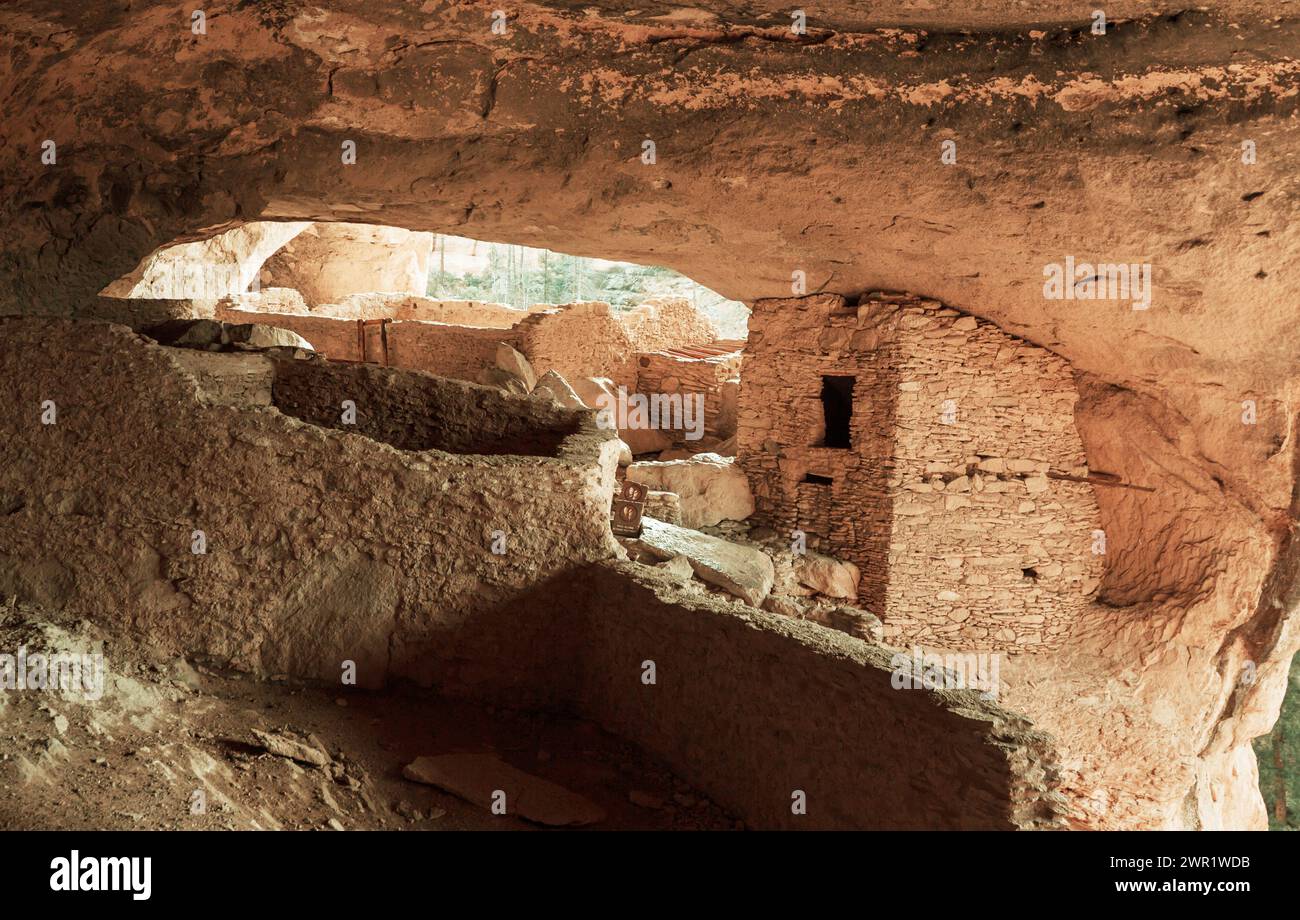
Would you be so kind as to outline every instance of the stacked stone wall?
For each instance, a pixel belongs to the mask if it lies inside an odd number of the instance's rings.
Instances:
[[[806,532],[810,545],[849,559],[861,568],[860,602],[884,619],[887,638],[941,645],[1017,650],[1058,645],[1097,587],[1102,558],[1091,550],[1100,518],[1091,485],[1055,477],[1087,475],[1083,448],[1072,417],[1076,393],[1068,364],[1056,356],[934,302],[887,297],[852,306],[836,295],[756,303],[743,370],[738,429],[739,462],[751,480],[757,520],[786,533]],[[854,378],[849,448],[826,446],[822,386],[827,375]]]

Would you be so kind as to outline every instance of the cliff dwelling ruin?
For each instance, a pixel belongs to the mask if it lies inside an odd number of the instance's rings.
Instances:
[[[22,0],[1,11],[7,134],[0,142],[0,381],[0,722],[11,742],[0,764],[0,826],[9,829],[771,829],[1240,830],[1292,825],[1280,752],[1259,762],[1286,698],[1300,604],[1300,279],[1300,13],[1284,3],[1224,0],[1193,12],[1151,1],[1106,8],[1107,26],[1070,4],[834,4],[792,30],[790,11],[768,3],[515,5],[493,31],[493,3],[207,3],[201,18],[162,2],[74,5]]]

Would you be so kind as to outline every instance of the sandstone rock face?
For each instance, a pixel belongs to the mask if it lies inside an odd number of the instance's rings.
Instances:
[[[705,453],[683,460],[640,462],[629,467],[627,475],[634,481],[641,482],[655,490],[673,492],[680,497],[683,526],[696,527],[713,525],[725,520],[741,521],[747,518],[755,510],[747,479],[731,460],[714,454]]]
[[[755,607],[760,606],[772,588],[774,573],[771,559],[762,551],[649,518],[643,518],[644,527],[638,542],[666,559],[679,555],[689,559],[697,576],[702,580],[718,586]]]
[[[285,287],[299,291],[309,307],[338,302],[349,295],[368,292],[381,292],[423,296],[426,292],[433,235],[425,232],[413,232],[399,228],[348,223],[318,223],[297,234],[265,262],[260,271],[261,284],[266,287]]]
[[[238,226],[210,238],[168,246],[146,256],[133,271],[107,285],[101,293],[112,298],[193,299],[241,295],[258,280],[262,265],[272,254],[312,225],[307,222],[257,222]]]

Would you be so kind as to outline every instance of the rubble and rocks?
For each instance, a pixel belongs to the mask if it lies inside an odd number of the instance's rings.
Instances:
[[[477,382],[487,386],[491,386],[511,394],[525,396],[531,393],[528,384],[522,377],[496,366],[483,368],[477,376]]]
[[[548,396],[563,407],[571,409],[585,409],[585,405],[562,375],[552,369],[544,373],[538,380],[532,392]]]
[[[717,524],[723,521],[743,521],[753,513],[754,503],[747,478],[731,459],[704,452],[683,460],[638,462],[632,464],[627,471],[628,478],[644,483],[653,490],[671,492],[680,498],[682,526],[694,528]]]
[[[680,497],[671,492],[658,491],[651,489],[647,494],[644,513],[661,521],[671,524],[682,526],[682,513]]]
[[[270,732],[254,729],[252,734],[257,744],[270,754],[287,758],[300,763],[316,767],[325,767],[332,762],[330,755],[324,751],[319,739],[309,738],[300,740],[283,731]]]
[[[832,598],[847,599],[857,598],[860,572],[856,565],[814,552],[809,551],[802,554],[795,555],[793,567],[795,576],[800,584],[818,593]]]
[[[495,356],[496,367],[508,374],[520,379],[526,388],[526,392],[531,392],[538,383],[537,377],[528,359],[509,344],[503,342],[497,344]]]
[[[293,331],[273,325],[252,323],[229,323],[206,319],[183,320],[179,319],[156,325],[145,330],[146,335],[163,345],[212,351],[264,351],[270,349],[284,349],[314,352],[312,344]]]
[[[474,754],[470,753],[418,757],[403,768],[402,775],[411,781],[433,785],[446,790],[494,814],[516,814],[530,821],[549,826],[579,826],[599,823],[606,818],[605,810],[584,797],[551,782],[511,766],[494,754]]]
[[[643,530],[640,538],[628,541],[665,561],[681,555],[688,559],[695,573],[701,580],[720,587],[754,607],[760,606],[771,590],[774,574],[771,559],[761,550],[719,539],[696,531],[648,518],[643,518]]]

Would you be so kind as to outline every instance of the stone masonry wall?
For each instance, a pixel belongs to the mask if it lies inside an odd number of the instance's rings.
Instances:
[[[515,343],[515,332],[510,329],[484,328],[428,322],[389,322],[382,330],[388,341],[388,362],[390,366],[423,371],[441,376],[473,381],[481,370],[494,362],[497,343]],[[332,359],[381,363],[383,354],[379,339],[380,331],[378,324],[367,326],[365,352],[361,347],[357,320],[329,318],[311,315],[248,312],[217,306],[216,318],[226,322],[239,323],[257,322],[289,329],[303,336],[321,354]]]
[[[553,369],[570,381],[582,377],[605,377],[632,390],[636,384],[636,369],[632,343],[625,329],[605,302],[567,304],[555,311],[531,314],[514,329],[518,334],[516,347],[528,358],[539,376]]]
[[[391,319],[386,326],[389,365],[474,381],[482,369],[494,363],[497,343],[509,343],[528,358],[539,376],[553,369],[569,380],[584,377],[606,377],[632,391],[638,388],[637,348],[624,325],[607,304],[600,302],[534,306],[527,311],[468,301],[438,301],[420,297],[386,294],[360,294],[343,298],[343,303],[283,310],[292,290],[276,288],[273,295],[257,293],[206,300],[172,300],[102,297],[96,305],[95,317],[143,328],[173,318],[209,317],[232,323],[260,323],[289,329],[304,337],[321,354],[335,360],[382,362],[378,323],[366,328],[366,345],[362,347],[357,319]],[[700,332],[700,322],[709,322],[682,301],[689,314],[684,320],[681,309],[673,308],[642,316],[642,337],[649,341],[713,340],[709,331]],[[712,431],[730,430],[734,407],[734,388],[724,385],[733,376],[729,359],[716,372],[723,381],[710,381],[704,372],[698,382],[706,395],[708,424]]]
[[[719,338],[719,330],[712,320],[694,308],[689,300],[682,298],[651,298],[629,311],[619,315],[619,319],[626,329],[636,352],[654,352],[670,349],[710,344]]]
[[[894,509],[888,613],[890,625],[901,634],[943,645],[956,641],[1012,651],[1058,646],[1099,585],[1103,556],[1092,551],[1093,532],[1100,528],[1100,516],[1092,485],[1047,477],[1048,471],[1078,476],[1088,474],[1082,443],[1073,419],[1078,396],[1068,363],[1050,352],[1004,334],[990,323],[921,305],[900,308],[899,329],[902,348],[893,475],[889,487]]]
[[[494,364],[497,345],[502,342],[513,344],[517,341],[515,330],[474,327],[413,321],[391,323],[386,327],[389,351],[389,363],[394,366],[423,370],[437,375],[471,381],[476,380],[480,371]],[[368,360],[378,360],[378,353],[372,347]]]
[[[1047,740],[1025,721],[970,691],[895,690],[890,676],[897,664],[889,651],[812,624],[715,599],[683,599],[662,574],[627,562],[595,564],[576,574],[566,592],[586,611],[577,709],[661,756],[674,770],[759,829],[1004,829],[1054,826],[1054,755]],[[806,794],[807,814],[792,813],[794,790]],[[655,683],[642,683],[647,660],[655,664]]]
[[[755,495],[757,520],[785,532],[804,530],[813,545],[854,561],[863,571],[859,600],[884,620],[887,636],[895,641],[1012,650],[1056,646],[1094,591],[1102,564],[1090,549],[1099,518],[1091,485],[1048,478],[1045,473],[1086,474],[1082,446],[1073,422],[1074,386],[1068,365],[1055,356],[933,302],[883,297],[851,307],[838,294],[756,303],[742,375],[738,438],[741,461]],[[849,449],[825,447],[822,376],[854,377]]]
[[[171,352],[120,326],[89,322],[14,318],[0,320],[0,374],[13,410],[0,417],[0,594],[9,593],[92,618],[107,618],[148,634],[159,646],[209,655],[251,672],[338,681],[343,660],[355,660],[363,687],[401,677],[454,694],[552,705],[564,697],[560,680],[574,654],[572,629],[524,606],[531,589],[560,570],[614,554],[607,517],[618,450],[587,418],[554,457],[491,456],[398,448],[360,433],[316,426],[264,405],[238,406],[207,395]],[[421,377],[420,386],[436,386],[443,431],[472,433],[501,402],[526,415],[547,407],[488,389]],[[390,380],[372,390],[356,386],[358,413],[379,414],[410,373],[392,369],[353,367],[347,372]],[[317,399],[332,404],[355,388],[325,375]],[[46,399],[57,406],[56,424],[41,424]],[[195,530],[203,531],[207,552],[192,552]],[[246,375],[244,355],[214,356],[233,359],[237,374]],[[504,554],[491,552],[496,531],[505,535]],[[310,375],[312,362],[298,361],[294,371]],[[556,421],[549,413],[536,419],[543,430]]]
[[[321,304],[312,309],[312,314],[354,319],[374,319],[381,318],[422,321],[478,327],[509,329],[528,316],[530,311],[517,310],[501,304],[473,301],[448,301],[419,296],[382,293],[361,293],[348,296],[333,304]]]
[[[749,477],[756,507],[755,522],[771,525],[786,537],[798,530],[806,534],[809,548],[819,548],[855,562],[861,571],[860,601],[883,619],[890,573],[889,552],[892,512],[887,483],[892,460],[896,377],[888,335],[877,328],[875,318],[846,305],[838,295],[820,295],[809,298],[760,302],[754,310],[742,365],[737,434],[739,463]],[[856,401],[850,427],[852,451],[826,447],[821,395],[823,375],[854,377]]]
[[[494,364],[497,343],[505,342],[520,350],[531,361],[538,376],[553,368],[569,380],[581,377],[608,377],[632,390],[636,385],[636,362],[626,333],[605,303],[571,305],[552,311],[521,313],[524,319],[510,328],[487,328],[430,322],[402,321],[388,323],[389,365],[473,381],[484,367]],[[299,333],[327,357],[361,361],[356,320],[307,315],[247,312],[217,305],[215,318],[229,322],[258,322],[286,328]],[[380,361],[381,354],[375,342],[367,344],[365,360]],[[377,336],[377,325],[369,333]]]
[[[637,355],[637,391],[644,394],[663,393],[680,393],[686,396],[703,395],[704,401],[705,435],[722,439],[728,438],[735,433],[735,419],[734,406],[729,406],[728,401],[734,402],[734,394],[741,359],[738,354],[717,358],[695,359],[660,353],[650,353]],[[678,441],[682,441],[682,432],[675,432]]]

